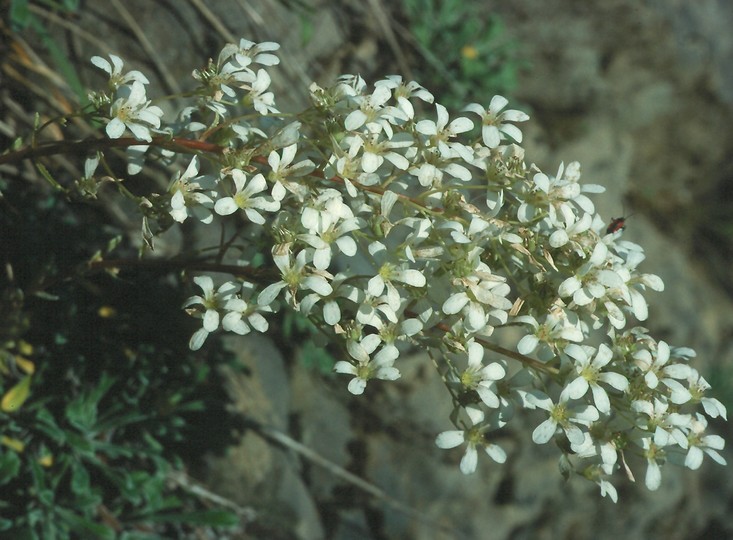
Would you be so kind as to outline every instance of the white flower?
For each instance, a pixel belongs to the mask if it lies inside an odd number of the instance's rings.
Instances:
[[[609,289],[621,289],[624,285],[623,279],[616,271],[602,267],[608,253],[606,245],[600,242],[595,245],[591,258],[577,270],[576,274],[565,279],[558,287],[558,293],[561,298],[572,296],[573,301],[579,306],[585,306],[596,300],[604,298],[608,293]]]
[[[344,126],[348,131],[353,131],[357,130],[366,124],[367,129],[372,133],[378,133],[384,130],[390,138],[392,134],[392,129],[389,123],[394,123],[396,115],[402,119],[403,115],[401,111],[392,107],[384,107],[391,97],[390,89],[384,85],[376,86],[373,93],[369,96],[355,98],[360,107],[352,111],[344,120]]]
[[[409,134],[400,134],[390,138],[385,138],[378,133],[364,133],[356,136],[344,138],[344,143],[349,144],[349,155],[356,155],[361,148],[363,152],[361,158],[361,168],[365,173],[370,174],[378,170],[386,160],[399,170],[406,170],[409,166],[409,162],[405,157],[393,150],[401,148],[407,148],[413,145],[414,141]]]
[[[306,266],[306,250],[298,252],[293,262],[291,252],[288,250],[282,253],[276,252],[273,256],[273,260],[281,273],[282,279],[266,287],[258,297],[258,305],[263,306],[270,305],[277,297],[282,289],[288,288],[289,300],[296,302],[295,295],[298,290],[310,290],[323,297],[330,295],[334,291],[326,278],[328,274],[324,272],[309,272]]]
[[[143,84],[149,84],[147,77],[139,71],[134,70],[124,73],[122,71],[124,64],[120,57],[110,53],[111,63],[104,58],[95,55],[91,59],[92,64],[108,73],[110,77],[109,80],[110,87],[116,89],[123,85],[137,81]]]
[[[488,266],[479,260],[475,252],[469,256],[475,266],[475,270],[468,276],[461,278],[456,278],[453,283],[458,292],[452,293],[442,306],[443,313],[450,315],[462,312],[466,329],[470,332],[486,331],[490,323],[490,317],[495,317],[500,324],[506,323],[508,317],[507,312],[513,304],[505,297],[510,293],[510,288],[503,277],[492,274]]]
[[[537,351],[537,355],[540,360],[546,361],[557,355],[557,347],[567,341],[574,342],[582,342],[584,338],[579,322],[571,323],[567,313],[560,309],[554,309],[545,316],[541,325],[533,316],[519,316],[513,319],[516,322],[526,323],[531,325],[535,331],[521,338],[517,345],[517,351],[522,354],[528,355]]]
[[[705,392],[711,388],[710,384],[693,368],[691,368],[687,378],[689,390],[691,394],[693,402],[699,402],[702,404],[706,414],[712,418],[722,417],[725,420],[727,420],[727,412],[726,408],[718,399],[704,396]]]
[[[467,446],[465,453],[460,463],[460,469],[462,473],[467,475],[475,472],[477,466],[478,456],[477,448],[481,447],[496,463],[504,463],[506,459],[506,453],[500,446],[487,442],[480,425],[484,420],[484,412],[474,407],[466,407],[465,410],[471,422],[471,427],[464,430],[453,430],[443,432],[437,435],[435,442],[438,447],[444,449],[454,448],[466,442]]]
[[[393,94],[398,104],[398,108],[405,113],[408,119],[413,119],[415,113],[414,108],[409,100],[412,96],[428,103],[433,103],[434,99],[433,95],[423,87],[414,81],[405,84],[402,80],[402,77],[398,75],[389,75],[385,79],[376,82],[374,87],[384,86],[393,90]]]
[[[579,242],[575,242],[574,238],[581,235],[590,229],[592,224],[592,217],[589,213],[584,213],[579,220],[575,214],[572,214],[562,221],[558,227],[549,237],[549,244],[554,248],[559,248],[571,242],[574,249],[581,256],[583,256],[583,245]]]
[[[221,325],[224,330],[233,332],[242,335],[248,334],[252,328],[263,333],[268,330],[269,324],[262,314],[274,311],[270,306],[259,306],[256,302],[252,302],[251,298],[254,293],[255,289],[254,285],[247,282],[242,282],[241,297],[237,297],[227,300],[222,309],[227,312],[221,320]]]
[[[255,110],[262,115],[279,112],[275,106],[274,94],[266,91],[270,87],[271,79],[269,75],[264,69],[260,69],[257,73],[256,79],[252,84],[249,91],[248,98],[252,103]]]
[[[268,161],[271,171],[268,175],[268,179],[275,184],[272,190],[272,195],[275,200],[280,201],[283,199],[288,191],[294,194],[301,200],[305,197],[307,191],[302,183],[288,180],[292,177],[296,178],[307,175],[314,170],[315,164],[310,160],[304,160],[292,165],[291,164],[296,155],[298,148],[297,144],[292,144],[282,149],[282,156],[274,150],[268,155]]]
[[[172,194],[170,215],[178,222],[182,223],[191,215],[195,217],[207,225],[213,221],[212,210],[214,204],[210,195],[212,195],[213,182],[207,177],[198,176],[198,157],[194,156],[184,172],[178,172],[171,185],[170,190]]]
[[[689,446],[684,465],[692,470],[698,469],[701,466],[705,453],[716,462],[721,465],[726,465],[726,460],[722,457],[718,451],[723,449],[725,445],[724,439],[718,435],[704,435],[707,425],[707,421],[702,415],[698,414],[691,422],[691,431],[688,437]]]
[[[139,80],[133,80],[129,86],[120,87],[118,91],[119,98],[112,105],[110,111],[111,118],[106,127],[106,133],[112,139],[116,139],[122,136],[127,127],[137,139],[149,142],[153,141],[150,132],[152,128],[159,128],[161,124],[161,118],[164,112],[159,107],[151,105],[146,96],[145,88]]]
[[[606,474],[611,474],[617,462],[619,453],[616,446],[611,440],[603,439],[595,439],[588,433],[584,433],[584,441],[580,444],[574,444],[570,447],[577,456],[586,459],[599,457],[601,460],[601,467]]]
[[[650,438],[644,438],[641,442],[642,446],[644,449],[644,456],[647,460],[647,469],[645,477],[645,486],[651,491],[655,491],[661,486],[661,469],[659,465],[659,461],[663,460],[665,451]]]
[[[603,382],[620,391],[625,392],[629,386],[628,380],[622,374],[602,370],[611,360],[613,356],[612,350],[606,344],[601,344],[595,357],[591,360],[591,354],[594,349],[589,347],[585,347],[575,344],[569,344],[563,352],[575,360],[575,370],[578,376],[566,385],[565,391],[571,399],[579,399],[585,395],[590,387],[595,405],[599,412],[605,414],[610,414],[611,410],[610,401],[605,389],[597,383]]]
[[[473,151],[467,146],[456,141],[449,141],[458,135],[471,130],[474,125],[472,121],[464,117],[460,117],[455,119],[449,123],[449,116],[447,110],[443,105],[436,103],[437,117],[437,121],[427,120],[421,120],[415,125],[415,129],[420,133],[426,136],[430,137],[431,145],[437,147],[442,158],[448,159],[460,156],[464,160],[470,163],[473,158]]]
[[[482,139],[484,144],[489,148],[497,148],[506,135],[514,139],[519,144],[522,140],[522,133],[518,128],[509,122],[522,122],[528,120],[529,116],[523,112],[516,110],[506,110],[501,112],[508,103],[508,100],[502,96],[497,95],[492,98],[488,109],[484,109],[480,104],[473,103],[464,108],[464,110],[478,114],[481,118],[482,124]]]
[[[345,361],[340,361],[335,364],[334,371],[355,376],[348,385],[348,391],[355,395],[362,395],[369,379],[395,380],[400,377],[400,373],[393,365],[395,359],[400,355],[395,345],[384,345],[374,356],[370,357],[381,341],[378,335],[373,334],[366,337],[359,343],[351,341],[347,343],[347,348],[350,355],[356,360],[356,364]]]
[[[691,400],[692,396],[689,390],[675,379],[687,379],[690,374],[690,367],[685,364],[670,364],[670,347],[665,341],[659,341],[654,355],[647,349],[642,349],[634,353],[634,360],[637,367],[642,371],[646,385],[652,390],[656,389],[660,381],[670,390],[670,400],[676,404],[682,404]]]
[[[333,223],[326,229],[315,234],[308,234],[300,235],[297,237],[315,249],[312,257],[314,266],[318,269],[325,270],[330,266],[333,253],[333,246],[338,247],[339,251],[345,255],[351,257],[355,255],[357,251],[357,245],[352,236],[347,233],[361,229],[364,225],[363,220],[351,217],[344,220],[337,224]]]
[[[560,395],[559,402],[554,405],[549,397],[535,400],[536,406],[549,412],[549,418],[536,427],[532,435],[533,441],[537,444],[547,443],[555,434],[558,428],[562,429],[570,443],[574,445],[582,444],[585,439],[584,433],[576,424],[587,426],[599,419],[598,409],[590,405],[572,406],[568,403],[569,399],[568,393],[563,391]]]
[[[632,410],[637,413],[636,426],[654,435],[654,443],[659,447],[666,446],[674,442],[684,449],[688,448],[688,441],[685,432],[689,430],[692,419],[689,414],[682,414],[675,412],[669,412],[669,403],[663,400],[654,398],[654,402],[643,400],[637,400],[632,403]]]
[[[258,210],[269,212],[275,212],[280,209],[280,203],[268,197],[256,197],[255,195],[266,190],[267,186],[266,180],[262,174],[257,174],[248,181],[244,172],[238,169],[232,169],[231,174],[236,190],[233,196],[221,198],[215,202],[214,209],[217,214],[224,216],[232,214],[239,209],[243,210],[250,221],[260,225],[265,223],[265,219]]]
[[[193,309],[187,309],[188,313],[203,318],[203,327],[192,336],[189,346],[193,350],[199,350],[209,333],[215,332],[219,328],[220,318],[220,312],[229,300],[233,299],[241,286],[234,282],[224,282],[215,292],[212,278],[208,276],[196,276],[193,281],[202,289],[203,295],[193,296],[186,300],[183,306],[185,308],[197,307]]]
[[[576,162],[571,162],[566,169],[561,162],[556,177],[551,177],[541,172],[534,174],[530,186],[530,192],[525,195],[517,211],[518,220],[525,222],[533,220],[539,211],[547,210],[547,221],[553,226],[561,226],[563,219],[567,222],[574,221],[575,206],[587,214],[594,214],[595,208],[593,202],[582,192],[600,192],[605,191],[603,187],[591,184],[582,185],[577,182],[580,176],[580,165]]]
[[[386,247],[380,242],[375,241],[370,244],[368,249],[373,261],[378,265],[378,269],[377,274],[368,281],[367,291],[371,296],[376,297],[380,296],[386,287],[388,296],[391,305],[399,306],[399,294],[393,282],[403,283],[410,286],[420,288],[425,286],[427,282],[425,277],[421,271],[416,269],[406,268],[407,265],[397,265],[388,261],[388,253]]]
[[[487,365],[483,365],[482,360],[484,353],[484,347],[480,344],[471,339],[467,345],[468,353],[468,366],[460,376],[460,382],[463,387],[469,390],[473,390],[477,392],[480,398],[485,405],[492,408],[499,408],[500,401],[496,394],[497,389],[496,382],[503,379],[506,374],[505,369],[499,364],[495,362]]]
[[[235,61],[242,67],[248,66],[252,63],[257,63],[261,65],[270,66],[279,64],[279,58],[271,52],[279,50],[280,44],[273,42],[265,42],[257,43],[241,38],[238,45],[232,44],[227,44],[222,50],[219,57],[219,64],[233,56]]]

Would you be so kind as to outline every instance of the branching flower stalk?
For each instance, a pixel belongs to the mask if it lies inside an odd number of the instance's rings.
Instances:
[[[465,474],[475,472],[481,452],[500,464],[509,456],[494,440],[516,415],[527,409],[538,422],[530,438],[539,445],[558,438],[563,461],[616,502],[617,493],[612,482],[628,470],[627,460],[635,454],[646,469],[645,485],[652,491],[661,485],[661,466],[668,461],[698,469],[705,455],[722,464],[723,439],[706,433],[707,418],[726,417],[725,406],[707,394],[710,385],[689,365],[695,352],[656,340],[640,324],[648,315],[645,293],[664,289],[660,277],[637,270],[645,255],[641,247],[608,230],[588,195],[605,191],[601,186],[582,183],[579,163],[561,164],[553,177],[525,160],[519,124],[529,119],[499,95],[452,116],[437,102],[435,119],[418,117],[414,103],[433,104],[433,95],[417,83],[390,76],[370,87],[358,75],[343,75],[331,87],[310,86],[311,106],[300,114],[281,114],[276,108],[267,70],[278,63],[277,44],[245,41],[225,46],[216,61],[193,73],[200,86],[188,95],[190,103],[170,122],[146,96],[148,79],[138,71],[124,72],[122,59],[94,57],[93,63],[110,75],[107,93],[91,93],[92,116],[105,119],[105,138],[40,145],[0,155],[0,163],[61,153],[89,153],[85,182],[101,181],[94,169],[112,147],[127,149],[129,175],[140,172],[148,159],[164,160],[178,168],[167,192],[138,195],[148,245],[158,232],[192,219],[208,226],[236,224],[236,237],[219,245],[214,258],[160,262],[201,273],[195,280],[201,291],[186,302],[186,311],[203,322],[189,346],[198,350],[212,332],[267,332],[269,315],[281,309],[297,310],[343,347],[344,355],[333,369],[348,376],[348,390],[358,396],[376,379],[397,380],[401,355],[408,349],[428,350],[453,402],[452,428],[436,436],[440,448],[466,447],[460,468]],[[89,263],[96,269],[136,264],[102,258]]]

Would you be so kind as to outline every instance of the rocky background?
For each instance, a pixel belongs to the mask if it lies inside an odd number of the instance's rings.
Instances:
[[[661,491],[650,493],[642,486],[619,481],[619,504],[601,498],[595,486],[574,479],[565,484],[558,472],[554,448],[534,446],[529,436],[538,419],[528,417],[500,442],[511,456],[503,467],[483,461],[477,474],[466,478],[457,469],[460,452],[439,451],[432,443],[436,433],[448,428],[443,388],[425,357],[415,356],[402,363],[402,382],[373,387],[358,400],[347,394],[344,381],[321,375],[297,362],[298,344],[275,344],[265,336],[228,342],[248,371],[228,373],[233,408],[257,428],[244,430],[238,445],[208,459],[196,474],[211,490],[257,512],[241,538],[382,539],[719,539],[732,537],[733,470],[706,462],[696,474],[667,466]],[[645,270],[662,276],[667,291],[652,296],[648,325],[656,337],[697,350],[697,367],[707,375],[722,400],[733,407],[733,323],[731,265],[733,254],[733,6],[728,0],[519,0],[498,3],[486,0],[474,3],[504,20],[506,38],[518,43],[517,55],[527,63],[511,96],[533,119],[523,127],[528,158],[550,173],[562,162],[581,161],[584,181],[606,185],[607,194],[596,199],[598,210],[607,217],[629,216],[625,236],[646,248]],[[367,80],[405,70],[420,57],[411,53],[401,1],[174,0],[85,2],[72,26],[46,12],[48,24],[82,64],[93,54],[115,52],[172,92],[187,88],[190,72],[234,37],[277,41],[283,44],[276,91],[282,111],[303,105],[310,81],[327,83],[340,73],[360,72]],[[346,472],[368,481],[376,490],[364,490]],[[729,442],[727,458],[731,463],[729,426],[716,425]],[[87,82],[100,82],[90,71]]]

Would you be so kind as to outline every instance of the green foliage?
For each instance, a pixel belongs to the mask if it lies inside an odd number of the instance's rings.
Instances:
[[[297,358],[306,368],[315,370],[324,375],[332,374],[336,360],[327,347],[328,340],[321,334],[316,326],[304,315],[287,310],[282,312],[281,333],[286,343],[291,343]]]
[[[170,473],[182,467],[182,458],[193,464],[204,449],[214,451],[227,441],[230,431],[215,366],[229,359],[217,350],[207,358],[192,354],[185,345],[190,332],[189,319],[179,310],[182,300],[171,282],[158,275],[137,275],[134,284],[124,276],[88,274],[84,263],[96,253],[117,245],[118,230],[102,225],[105,216],[96,208],[78,205],[73,208],[57,193],[39,191],[20,178],[0,179],[0,224],[6,256],[0,283],[0,396],[6,396],[22,381],[29,381],[29,395],[0,411],[0,538],[58,539],[75,538],[130,539],[181,538],[202,527],[228,527],[237,523],[236,514],[207,508],[199,499],[180,488],[171,487]],[[122,243],[116,249],[134,255],[133,248]]]
[[[488,13],[482,4],[460,0],[402,0],[408,20],[408,27],[415,39],[422,55],[427,62],[417,63],[422,67],[416,74],[417,80],[435,94],[436,100],[450,108],[456,108],[468,102],[487,104],[494,94],[509,94],[515,88],[518,71],[523,67],[516,51],[516,44],[505,39],[503,24],[499,18]]]

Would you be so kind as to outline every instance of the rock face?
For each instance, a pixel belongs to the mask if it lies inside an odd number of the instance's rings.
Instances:
[[[699,370],[730,375],[733,363],[731,286],[733,173],[733,32],[733,5],[727,0],[523,0],[486,3],[488,11],[503,18],[508,34],[520,43],[520,55],[532,65],[522,76],[514,97],[533,116],[525,129],[527,156],[545,170],[553,173],[561,161],[581,161],[584,181],[605,185],[609,193],[597,199],[599,212],[609,217],[632,214],[625,235],[644,246],[648,256],[644,268],[663,277],[668,290],[651,297],[650,329],[657,338],[697,349]],[[320,376],[281,354],[266,337],[235,342],[243,363],[253,371],[250,376],[232,373],[230,393],[241,413],[287,433],[319,455],[377,485],[390,499],[374,498],[295,452],[266,442],[251,431],[226,456],[209,459],[208,487],[261,512],[251,533],[263,538],[402,539],[680,539],[733,537],[729,508],[733,490],[731,470],[706,463],[696,474],[666,466],[662,490],[649,494],[641,484],[620,487],[618,505],[600,497],[595,486],[574,479],[565,485],[557,471],[556,451],[534,445],[529,436],[537,420],[529,417],[501,442],[510,456],[505,466],[482,462],[476,475],[465,478],[458,470],[459,453],[439,451],[432,442],[436,433],[447,428],[445,394],[428,360],[417,356],[401,364],[404,382],[370,386],[366,396],[351,398],[343,380]],[[162,3],[134,0],[126,3],[155,50],[160,51],[172,81],[182,81],[231,35],[281,42],[283,58],[276,95],[288,95],[278,103],[284,110],[304,102],[304,92],[312,78],[324,82],[341,72],[360,72],[367,78],[397,71],[383,24],[375,13],[397,8],[388,2],[311,2],[311,11],[292,10],[294,2],[217,0],[206,4],[225,26],[217,31],[192,3]],[[145,55],[106,13],[93,11],[102,4],[91,4],[78,24],[105,33],[109,47],[134,63]],[[724,376],[710,382],[725,389]],[[720,425],[721,434],[730,436],[729,427]],[[409,514],[395,500],[420,514]],[[177,31],[160,32],[161,24]]]

